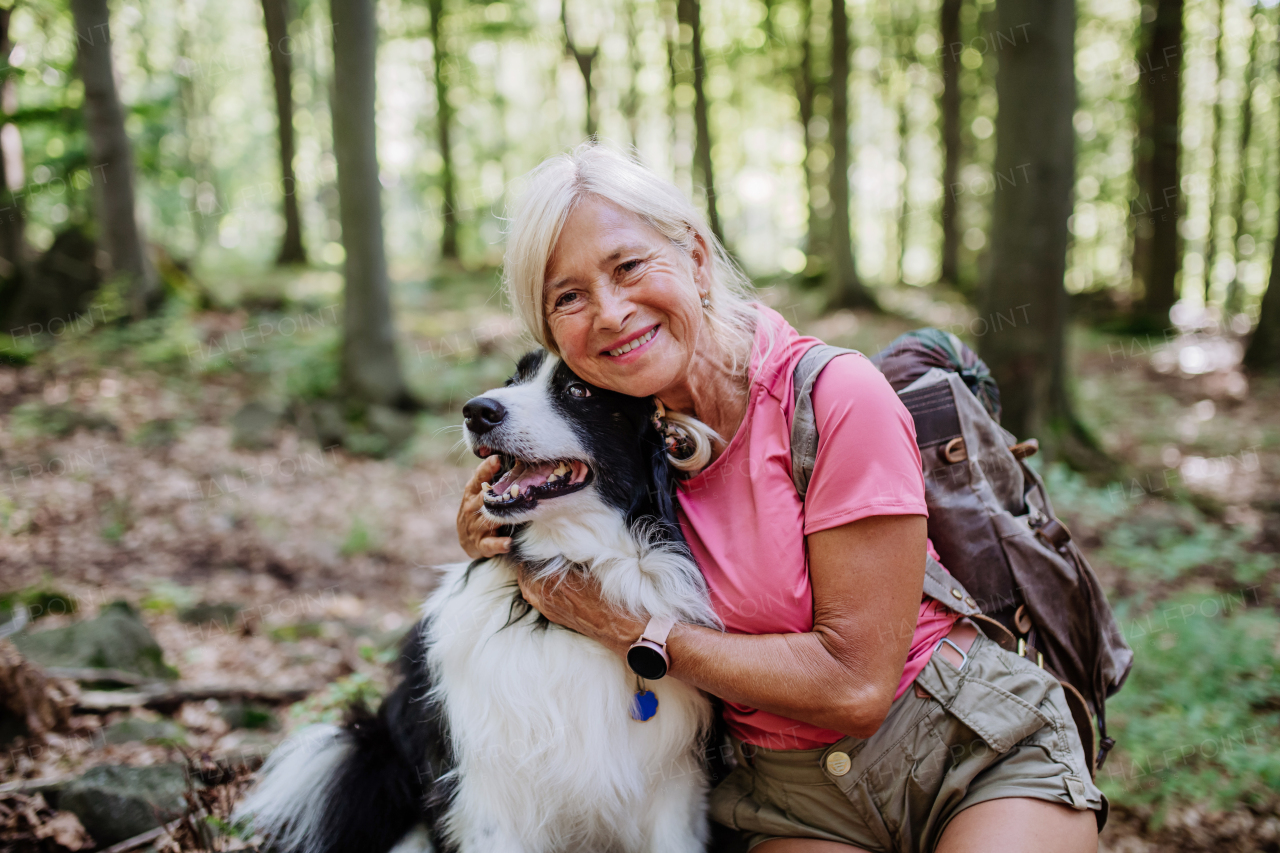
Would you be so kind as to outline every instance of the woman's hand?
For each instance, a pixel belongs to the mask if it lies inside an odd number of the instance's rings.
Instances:
[[[524,599],[550,620],[594,640],[614,652],[624,656],[627,650],[643,631],[646,623],[621,612],[604,600],[598,582],[589,576],[573,573],[555,578],[537,578],[523,565],[519,573],[519,586]]]
[[[481,485],[485,482],[491,482],[500,469],[500,458],[495,455],[485,459],[478,465],[474,474],[465,488],[457,519],[457,529],[460,544],[467,555],[473,559],[490,557],[510,551],[511,538],[493,535],[500,525],[493,522],[481,513],[483,502],[481,495]]]

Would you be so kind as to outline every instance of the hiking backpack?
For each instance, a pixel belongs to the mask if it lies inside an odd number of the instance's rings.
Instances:
[[[1061,681],[1094,774],[1115,742],[1106,733],[1105,700],[1122,686],[1134,658],[1122,636],[1098,580],[1065,525],[1056,518],[1040,475],[1022,461],[1037,450],[1035,439],[1021,442],[999,425],[999,391],[984,363],[954,335],[935,329],[920,329],[901,336],[870,360],[884,374],[914,419],[924,476],[930,540],[946,568],[927,556],[924,592],[959,613],[978,619],[997,643],[1038,663]],[[792,478],[803,500],[816,459],[818,436],[811,395],[818,374],[833,357],[854,351],[818,343],[804,354],[794,370],[795,405],[791,433]]]

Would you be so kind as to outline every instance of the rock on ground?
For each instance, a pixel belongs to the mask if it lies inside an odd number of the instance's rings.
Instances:
[[[150,678],[173,678],[177,673],[164,663],[162,649],[132,607],[122,601],[116,601],[104,608],[96,618],[58,628],[13,636],[13,643],[26,658],[44,667],[75,667],[116,669]]]
[[[58,808],[75,814],[88,832],[99,844],[110,845],[131,838],[181,816],[187,806],[183,795],[187,788],[187,775],[183,766],[176,763],[142,767],[103,765],[92,768],[79,778],[67,784],[58,795]]]

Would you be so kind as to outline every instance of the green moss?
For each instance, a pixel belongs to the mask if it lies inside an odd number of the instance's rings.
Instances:
[[[319,638],[324,635],[324,624],[319,622],[304,622],[274,627],[268,632],[268,636],[272,639],[279,642],[298,642],[299,640]]]
[[[344,557],[350,557],[366,553],[372,550],[374,546],[374,535],[368,526],[359,518],[355,518],[341,547],[340,551]]]
[[[288,714],[291,728],[316,723],[339,723],[353,706],[376,707],[385,692],[370,677],[361,673],[354,673],[331,684],[322,691],[290,707]]]
[[[74,614],[79,608],[73,596],[44,585],[39,585],[0,595],[0,620],[8,620],[16,609],[25,608],[31,622],[48,615],[59,615]]]
[[[58,628],[15,635],[13,641],[23,655],[43,666],[84,667],[117,669],[151,678],[176,678],[178,673],[164,662],[162,649],[133,609],[123,600],[106,605],[96,618]]]
[[[1242,803],[1262,803],[1280,790],[1280,663],[1277,659],[1278,624],[1270,610],[1248,607],[1255,601],[1249,593],[1224,594],[1210,591],[1184,594],[1144,613],[1124,613],[1120,623],[1135,653],[1135,667],[1123,690],[1108,703],[1109,732],[1119,745],[1099,776],[1103,789],[1117,805],[1155,807],[1157,821],[1174,805],[1196,802],[1230,810]]]

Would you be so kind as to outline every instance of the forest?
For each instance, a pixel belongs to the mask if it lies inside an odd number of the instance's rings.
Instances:
[[[1033,464],[1104,586],[1136,664],[1106,713],[1115,748],[1096,776],[1112,807],[1103,850],[1280,850],[1280,152],[1280,5],[1272,0],[73,0],[0,0],[0,400],[0,850],[244,850],[252,844],[225,819],[261,759],[290,731],[385,694],[397,646],[444,564],[462,559],[454,518],[474,461],[460,441],[462,403],[505,379],[528,345],[500,287],[508,207],[535,165],[590,139],[629,154],[689,193],[764,302],[803,332],[872,354],[906,330],[931,325],[956,334],[985,360],[1001,388],[1005,429],[1040,442]]]

